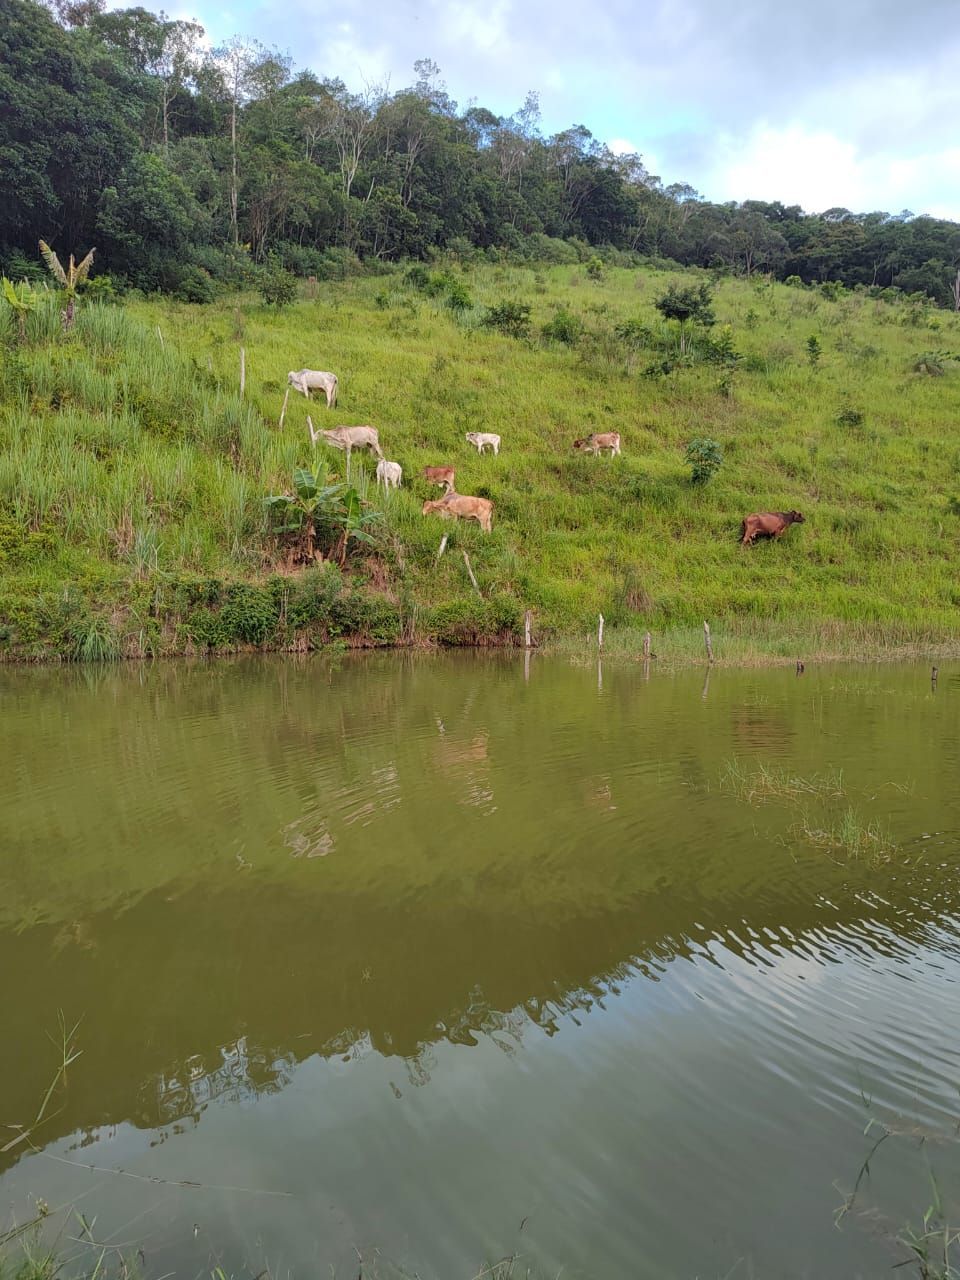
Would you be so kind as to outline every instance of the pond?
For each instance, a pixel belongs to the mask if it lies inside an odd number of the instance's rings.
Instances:
[[[902,1240],[932,1201],[931,1174],[948,1209],[960,1199],[957,1135],[960,1027],[960,678],[921,665],[705,672],[512,654],[448,653],[260,659],[140,667],[0,670],[4,773],[0,809],[0,1101],[0,1232],[49,1205],[48,1233],[81,1266],[80,1212],[96,1241],[138,1250],[145,1276],[414,1276],[466,1280],[516,1254],[515,1275],[574,1277],[871,1277],[909,1256]],[[868,1154],[881,1137],[848,1213],[837,1218]]]

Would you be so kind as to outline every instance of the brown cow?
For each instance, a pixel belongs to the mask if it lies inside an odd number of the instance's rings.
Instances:
[[[757,513],[748,515],[742,522],[742,545],[752,544],[759,535],[779,539],[790,525],[804,522],[803,514],[795,510],[787,512]]]
[[[429,482],[445,488],[447,494],[454,492],[455,478],[455,468],[450,466],[428,466],[423,468],[423,475]]]
[[[590,453],[599,456],[602,449],[609,449],[612,457],[621,453],[621,438],[619,432],[610,432],[606,433],[593,433],[586,438],[574,440],[573,445],[574,450]]]
[[[483,531],[490,532],[492,528],[493,502],[485,498],[461,495],[449,491],[442,499],[425,501],[422,508],[422,515],[434,513],[446,518],[476,519]]]

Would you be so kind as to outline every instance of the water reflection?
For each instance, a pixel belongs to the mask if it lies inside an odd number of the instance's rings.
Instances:
[[[49,1027],[61,1008],[83,1018],[81,1065],[42,1134],[46,1146],[125,1123],[155,1136],[203,1135],[231,1125],[231,1142],[247,1150],[243,1115],[299,1096],[312,1063],[365,1069],[402,1109],[416,1096],[417,1124],[439,1124],[439,1116],[471,1113],[499,1068],[490,1065],[488,1050],[515,1071],[577,1088],[605,1135],[608,1165],[624,1124],[638,1061],[673,1118],[692,1126],[705,1154],[749,1128],[732,1100],[755,1100],[752,1123],[777,1132],[791,1090],[862,1129],[856,1112],[859,1073],[878,1081],[878,1094],[930,1120],[943,1113],[952,1053],[945,1030],[959,1010],[957,744],[945,683],[936,704],[912,696],[926,672],[883,673],[883,685],[902,688],[905,697],[823,694],[822,674],[725,672],[706,690],[702,672],[670,674],[606,663],[601,699],[588,668],[476,655],[321,663],[254,663],[76,675],[70,672],[0,672],[7,776],[0,825],[0,972],[19,975],[6,1013],[0,1092],[13,1119],[30,1118],[50,1072]],[[826,763],[843,770],[851,794],[892,825],[909,856],[885,867],[830,863],[789,837],[794,814],[774,804],[757,811],[716,787],[722,766],[734,757],[822,772]],[[587,1145],[566,1157],[574,1168],[593,1140],[557,1102],[558,1083],[527,1099],[532,1124]],[[314,1112],[303,1101],[271,1114],[289,1144]],[[715,1065],[717,1085],[732,1114],[713,1106],[697,1072],[698,1055]],[[924,1056],[927,1091],[910,1096],[904,1063]],[[658,1145],[665,1186],[687,1157]],[[356,1140],[375,1146],[387,1121],[361,1119]],[[23,1149],[0,1156],[0,1170],[13,1171]],[[718,1157],[702,1154],[703,1169],[720,1178]],[[342,1099],[347,1086],[326,1078],[322,1089]],[[909,1038],[903,1032],[902,1000],[914,1011]]]

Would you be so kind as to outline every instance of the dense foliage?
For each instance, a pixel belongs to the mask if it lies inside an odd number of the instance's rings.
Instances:
[[[199,26],[135,8],[105,12],[103,0],[52,0],[56,13],[31,0],[0,0],[0,265],[14,278],[35,273],[41,235],[62,255],[98,246],[97,268],[145,289],[161,288],[196,302],[209,298],[216,282],[248,285],[264,269],[279,304],[286,300],[280,268],[302,276],[341,276],[361,259],[427,258],[438,247],[465,258],[479,253],[560,264],[584,260],[592,277],[623,252],[734,272],[925,293],[944,306],[960,306],[960,225],[928,217],[835,209],[811,216],[777,202],[709,203],[686,184],[663,185],[635,155],[614,155],[581,125],[543,137],[535,94],[508,119],[475,105],[462,110],[447,95],[435,64],[419,61],[412,87],[351,93],[342,80],[294,70],[287,58],[239,37],[213,52],[202,51]]]

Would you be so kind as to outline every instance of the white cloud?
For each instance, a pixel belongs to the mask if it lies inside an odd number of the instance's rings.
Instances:
[[[780,128],[765,123],[754,128],[743,141],[726,134],[718,141],[711,168],[703,183],[711,197],[722,200],[778,199],[787,204],[798,204],[811,213],[838,206],[861,212],[882,209],[894,214],[907,207],[916,212],[935,212],[940,216],[960,218],[960,193],[952,177],[960,171],[960,148],[954,147],[905,157],[883,152],[868,153],[830,131],[794,124]]]

